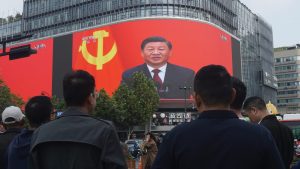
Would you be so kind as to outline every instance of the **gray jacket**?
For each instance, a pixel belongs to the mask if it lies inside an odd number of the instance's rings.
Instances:
[[[79,111],[75,108],[68,108],[58,119],[43,125],[36,130],[32,138],[31,147],[30,164],[30,168],[37,169],[104,169],[127,169],[126,163],[122,152],[116,132],[113,126],[106,121],[97,119]]]

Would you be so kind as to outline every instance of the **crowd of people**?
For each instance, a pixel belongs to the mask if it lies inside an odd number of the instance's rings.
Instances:
[[[166,134],[159,146],[155,136],[150,132],[145,134],[145,141],[142,147],[145,158],[144,169],[199,169],[290,169],[293,158],[293,135],[290,129],[279,122],[276,117],[268,112],[264,100],[258,97],[251,97],[246,99],[246,87],[238,78],[232,77],[224,67],[219,65],[209,65],[201,68],[194,77],[194,98],[199,114],[196,120],[178,125]],[[94,77],[84,70],[76,70],[64,76],[63,83],[63,94],[67,109],[57,118],[51,121],[50,116],[53,110],[50,98],[46,96],[34,96],[26,103],[24,116],[20,108],[13,106],[7,107],[2,113],[2,122],[6,131],[0,134],[0,168],[7,169],[110,169],[127,169],[126,158],[126,145],[120,143],[116,130],[112,122],[95,118],[90,115],[95,108],[98,95],[96,91]],[[24,129],[25,117],[30,125]],[[242,112],[249,117],[250,121],[245,120]]]

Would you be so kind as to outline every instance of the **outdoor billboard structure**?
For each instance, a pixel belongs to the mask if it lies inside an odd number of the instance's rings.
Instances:
[[[127,70],[136,66],[145,63],[141,54],[141,44],[144,39],[153,36],[158,36],[163,37],[172,43],[172,54],[167,62],[193,70],[196,72],[202,67],[209,64],[219,64],[225,66],[230,73],[241,78],[241,68],[240,45],[239,40],[219,27],[210,23],[184,19],[153,18],[151,19],[131,20],[98,27],[73,33],[39,41],[31,42],[31,44],[37,44],[41,43],[46,44],[46,48],[39,50],[37,54],[19,60],[9,61],[4,58],[0,58],[0,77],[11,87],[12,91],[27,99],[31,96],[35,95],[44,91],[51,95],[56,95],[62,98],[62,78],[65,73],[75,69],[82,69],[88,71],[95,77],[97,90],[103,88],[110,94],[114,92],[120,84],[122,79],[122,73]],[[172,81],[167,87],[172,88],[180,88],[176,81]],[[182,97],[177,99],[190,98],[185,96],[184,91],[182,91]],[[43,59],[38,62],[37,59]],[[161,99],[169,99],[168,97],[164,98]],[[163,91],[168,93],[168,90]]]

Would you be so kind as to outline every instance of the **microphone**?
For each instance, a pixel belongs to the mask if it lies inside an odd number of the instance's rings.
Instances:
[[[179,89],[189,90],[193,87],[190,86],[188,87],[186,86],[182,86],[184,87],[179,86]]]

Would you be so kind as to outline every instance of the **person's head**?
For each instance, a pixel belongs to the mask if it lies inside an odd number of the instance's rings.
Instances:
[[[256,96],[248,98],[247,98],[245,102],[244,101],[243,109],[246,115],[248,115],[249,118],[251,122],[255,123],[259,123],[265,116],[269,114],[267,109],[265,101],[261,98]]]
[[[82,70],[76,70],[78,71],[74,71],[69,74],[65,75],[64,79],[63,80],[63,93],[65,102],[68,107],[72,106],[85,108],[86,110],[90,112],[95,108],[97,95],[95,88],[95,82],[94,77],[87,72]]]
[[[194,85],[195,99],[197,106],[198,110],[201,112],[206,110],[221,109],[229,109],[229,106],[233,100],[235,96],[235,91],[232,86],[232,83],[231,76],[223,66],[219,65],[209,65],[200,69],[197,73],[194,80]]]
[[[15,106],[10,106],[6,108],[5,109],[2,113],[2,122],[4,126],[6,129],[13,128],[19,128],[23,127],[24,123],[24,117],[25,117],[20,108]]]
[[[131,139],[136,139],[136,134],[134,133],[131,134]]]
[[[231,103],[230,108],[234,110],[241,111],[243,104],[244,101],[246,97],[247,89],[245,85],[242,81],[235,77],[232,77],[232,82],[234,90],[235,88],[236,94],[234,101]]]
[[[50,119],[50,118],[53,108],[50,98],[47,96],[34,96],[36,97],[32,97],[27,103],[25,107],[25,114],[29,122],[29,124],[32,128],[36,128],[45,123],[51,120]]]
[[[154,134],[150,132],[147,132],[146,135],[146,141],[154,140],[152,141],[156,142],[156,138]]]
[[[141,45],[141,54],[144,59],[145,63],[149,65],[154,68],[159,68],[166,64],[170,56],[171,56],[172,46],[171,42],[162,37],[157,36],[154,36],[144,39]]]

